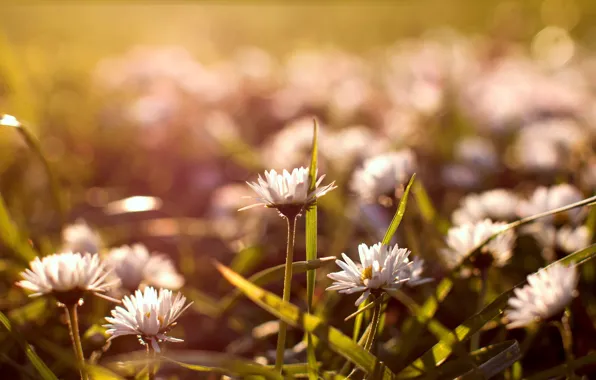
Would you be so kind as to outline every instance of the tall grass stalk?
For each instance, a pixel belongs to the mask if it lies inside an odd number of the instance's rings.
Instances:
[[[288,302],[290,301],[293,261],[296,226],[298,215],[292,216],[285,216],[287,224],[287,245],[286,260],[284,278],[284,283],[282,297],[283,301]],[[287,330],[287,324],[280,319],[276,353],[275,370],[281,373],[283,367],[285,346]]]

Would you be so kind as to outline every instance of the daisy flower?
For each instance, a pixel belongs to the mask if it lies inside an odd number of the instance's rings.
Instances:
[[[50,255],[42,258],[36,257],[30,264],[30,268],[21,273],[23,280],[16,282],[18,286],[34,292],[30,297],[35,297],[50,294],[56,297],[58,301],[64,304],[76,303],[88,292],[106,298],[103,294],[112,287],[117,285],[118,281],[108,280],[109,272],[101,261],[98,254],[84,254],[68,252]]]
[[[576,288],[579,278],[578,273],[575,266],[566,267],[560,264],[555,264],[552,266],[541,270],[527,277],[528,284],[521,288],[514,289],[515,296],[509,299],[508,303],[510,308],[505,311],[505,316],[508,320],[507,328],[510,329],[526,326],[534,322],[541,320],[545,320],[561,312],[571,301],[576,294]]]
[[[362,243],[358,248],[361,263],[355,264],[345,253],[341,253],[344,260],[336,260],[337,265],[343,270],[338,272],[327,274],[335,282],[325,290],[336,290],[340,293],[349,294],[364,292],[356,301],[357,307],[373,293],[381,291],[392,291],[400,288],[402,284],[412,281],[411,285],[416,285],[425,282],[421,277],[421,262],[411,261],[407,258],[411,252],[405,248],[399,248],[397,244],[393,248],[378,243],[370,247]]]
[[[415,156],[411,150],[407,149],[397,152],[392,152],[376,156],[368,159],[364,161],[363,167],[355,171],[352,178],[351,185],[352,190],[355,191],[362,200],[368,203],[374,203],[379,197],[392,193],[400,185],[406,183],[415,170],[416,164]]]
[[[518,212],[521,217],[525,217],[559,208],[582,200],[584,195],[575,187],[569,184],[561,184],[550,187],[538,187],[534,192],[529,200],[520,202]],[[564,222],[570,219],[575,222],[579,222],[585,213],[583,208],[576,208],[559,214],[543,217],[541,221],[550,223],[559,221]]]
[[[106,264],[120,280],[123,287],[131,291],[136,290],[142,284],[150,285],[161,288],[176,290],[180,288],[184,285],[184,277],[178,273],[171,259],[165,255],[157,254],[150,254],[146,247],[141,244],[136,244],[131,246],[124,246],[112,249],[105,259]]]
[[[507,224],[502,222],[492,222],[489,218],[476,223],[468,223],[458,226],[450,228],[446,238],[446,242],[449,247],[440,251],[449,268],[454,268],[460,264],[482,243],[487,239],[496,233],[503,230]],[[500,234],[483,246],[481,252],[491,256],[491,262],[500,267],[506,264],[511,257],[515,239],[515,233],[511,230],[507,230]]]
[[[253,182],[248,184],[258,195],[255,199],[261,202],[239,209],[242,210],[262,205],[266,207],[275,208],[284,215],[288,212],[295,214],[299,214],[305,206],[309,206],[319,198],[332,190],[336,188],[334,182],[328,185],[320,187],[321,183],[325,176],[323,175],[318,179],[314,190],[309,192],[310,181],[309,170],[303,167],[293,169],[291,173],[285,170],[279,175],[275,170],[265,171],[265,180],[259,174],[258,183]]]
[[[134,295],[123,297],[123,306],[117,306],[111,313],[112,317],[106,317],[108,324],[104,325],[107,329],[106,333],[110,336],[109,340],[126,335],[136,335],[142,344],[150,344],[155,351],[160,352],[159,342],[167,341],[174,342],[182,342],[182,339],[170,337],[166,335],[176,324],[177,319],[192,303],[186,304],[186,299],[181,293],[177,293],[174,298],[172,291],[161,289],[157,291],[152,287],[146,287],[143,291],[137,290]]]
[[[65,252],[94,253],[98,253],[102,244],[100,236],[88,226],[84,220],[80,219],[73,224],[66,226],[62,232],[63,245],[62,250]]]
[[[477,194],[471,194],[463,198],[459,208],[452,213],[452,220],[455,225],[461,225],[467,223],[473,223],[481,221],[487,218],[499,221],[510,221],[515,220],[519,201],[519,198],[511,191],[504,189],[495,189]]]

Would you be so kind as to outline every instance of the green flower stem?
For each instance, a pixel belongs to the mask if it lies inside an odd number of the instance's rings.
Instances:
[[[482,269],[480,277],[480,289],[478,295],[477,305],[476,312],[480,312],[483,308],[486,296],[488,281],[488,269]],[[470,349],[471,347],[471,352],[478,350],[480,346],[480,335],[481,333],[480,330],[474,334],[471,338]]]
[[[570,325],[570,310],[567,308],[564,312],[560,322],[558,321],[553,323],[557,326],[561,336],[566,358],[566,362],[568,371],[568,378],[573,379],[577,378],[576,374],[574,373],[572,364],[574,360],[573,349],[573,342],[572,333]]]
[[[147,368],[148,380],[154,380],[155,378],[155,368],[153,362],[154,364],[155,356],[155,351],[149,342],[146,344],[147,360]]]
[[[85,370],[85,361],[81,342],[78,322],[77,303],[73,303],[75,304],[65,306],[65,311],[66,315],[71,339],[73,347],[78,364],[81,380],[88,380],[87,374]]]
[[[285,303],[290,301],[292,274],[292,268],[296,227],[297,216],[291,217],[285,216],[287,223],[287,249],[283,293],[282,298]],[[287,328],[287,324],[280,320],[279,323],[279,329],[276,353],[275,370],[281,373],[283,365]]]
[[[366,351],[371,351],[375,337],[377,333],[379,324],[381,318],[382,310],[382,302],[375,302],[375,306],[373,310],[373,314],[372,319],[370,324],[371,328],[370,332],[366,340],[364,347]]]

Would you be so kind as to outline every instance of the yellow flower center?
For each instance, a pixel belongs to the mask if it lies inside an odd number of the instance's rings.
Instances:
[[[361,279],[361,281],[364,281],[368,279],[372,279],[372,276],[373,270],[372,266],[368,266],[362,270]]]

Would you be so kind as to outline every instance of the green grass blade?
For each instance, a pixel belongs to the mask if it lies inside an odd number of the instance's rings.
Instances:
[[[434,207],[430,198],[424,186],[421,181],[417,181],[414,185],[413,192],[418,208],[422,217],[426,222],[430,224],[434,224],[438,231],[442,234],[446,234],[449,228],[449,222],[441,217]]]
[[[301,328],[305,331],[313,334],[323,341],[327,342],[330,348],[360,368],[367,373],[373,373],[381,364],[375,356],[361,347],[350,338],[338,330],[325,324],[323,320],[316,316],[302,312],[295,305],[281,301],[281,298],[253,284],[221,264],[217,264],[218,269],[226,279],[236,286],[248,297],[258,305],[278,318],[295,327]],[[385,368],[383,372],[383,379],[391,379],[395,376],[389,369]]]
[[[317,203],[316,201],[306,210],[306,261],[315,260],[317,257]],[[318,151],[318,123],[314,118],[311,158],[309,173],[310,182],[309,187],[309,192],[314,191],[317,180],[318,165],[317,161]],[[312,334],[306,332],[307,346],[307,360],[309,367],[308,376],[310,380],[317,380],[318,377],[316,369],[316,365],[317,361],[315,351],[316,343]],[[308,270],[306,275],[307,281],[307,312],[312,314],[313,299],[316,279],[316,270]]]
[[[47,380],[59,380],[56,376],[39,357],[34,351],[32,346],[28,344],[25,340],[12,326],[10,322],[6,316],[0,311],[0,323],[10,332],[13,337],[21,346],[25,351],[27,357],[40,375],[42,379]]]
[[[63,226],[66,220],[66,206],[64,201],[59,183],[49,162],[42,151],[41,145],[38,139],[34,134],[27,126],[18,121],[18,125],[9,125],[16,129],[23,138],[28,146],[38,157],[42,163],[47,175],[53,200],[57,211],[60,218],[61,226]]]
[[[108,369],[104,367],[96,365],[90,365],[86,366],[86,370],[92,380],[125,380],[125,378],[120,376]]]
[[[405,212],[409,193],[416,176],[416,174],[413,174],[406,188],[398,206],[398,208],[390,225],[382,241],[382,245],[389,245],[393,236],[397,230]]]
[[[415,377],[421,375],[420,367],[425,372],[433,368],[428,368],[428,363],[434,363],[435,366],[440,365],[452,353],[454,344],[465,341],[478,331],[489,321],[502,314],[508,303],[508,300],[514,292],[514,289],[524,285],[525,281],[522,282],[499,296],[489,304],[454,330],[455,334],[447,334],[427,352],[411,364],[403,371],[399,374],[406,376],[411,375]],[[565,265],[580,265],[592,259],[596,256],[596,244],[593,245],[569,255],[546,267],[547,268],[558,263]]]
[[[4,244],[21,257],[26,263],[32,260],[38,255],[27,241],[13,221],[10,215],[2,197],[0,195],[0,238]]]
[[[526,379],[529,380],[543,380],[563,378],[569,373],[569,369],[567,364],[560,365],[531,376]],[[589,354],[578,359],[573,360],[569,363],[573,370],[578,370],[585,366],[592,365],[596,364],[596,351]]]
[[[258,286],[263,286],[272,282],[282,280],[284,275],[285,263],[277,266],[265,269],[249,277],[249,281]],[[306,271],[319,268],[323,265],[335,261],[336,257],[331,256],[329,257],[322,257],[322,258],[309,261],[301,261],[293,263],[293,273],[294,275],[306,272]],[[239,289],[235,289],[221,300],[219,305],[220,313],[224,313],[234,306],[237,301],[241,298],[243,293]]]
[[[154,364],[159,364],[161,368],[181,367],[198,372],[218,372],[242,378],[247,378],[251,376],[260,376],[266,379],[277,380],[284,380],[282,375],[267,367],[251,361],[231,355],[215,352],[188,350],[179,350],[177,351],[169,351],[165,354],[155,359]],[[146,351],[137,351],[132,353],[117,356],[109,359],[108,366],[112,367],[116,370],[134,374],[147,365]]]

